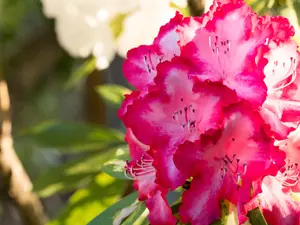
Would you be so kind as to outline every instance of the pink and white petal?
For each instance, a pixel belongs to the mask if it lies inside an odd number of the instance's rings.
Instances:
[[[235,91],[222,84],[221,82],[215,82],[205,81],[207,82],[196,81],[193,89],[195,93],[196,92],[203,93],[208,92],[216,94],[214,95],[219,95],[221,99],[220,99],[223,106],[227,106],[235,104],[241,101],[241,99],[237,96]],[[196,80],[199,78],[195,79]]]
[[[176,31],[178,26],[180,26],[183,22],[183,16],[178,12],[176,12],[176,14],[168,23],[161,27],[157,37],[154,40],[153,45],[155,45],[160,53],[163,55],[163,60],[168,60],[172,59],[175,55],[179,55],[180,53],[180,49],[178,44],[179,40],[179,35]]]
[[[157,176],[156,183],[157,183],[164,188],[174,190],[178,187],[183,185],[187,177],[182,174],[177,168],[174,163],[174,159],[173,158],[174,156],[172,151],[157,151],[156,157],[154,162],[154,166],[156,169],[156,178]]]
[[[123,69],[124,75],[130,84],[137,88],[141,90],[147,87],[147,85],[152,84],[153,80],[156,75],[156,68],[157,64],[161,61],[162,57],[158,52],[155,46],[150,46],[142,45],[132,49],[128,51],[127,56],[123,64]]]
[[[127,112],[123,119],[126,126],[131,128],[134,134],[139,140],[148,145],[152,145],[156,146],[164,143],[170,146],[175,146],[182,143],[186,140],[197,140],[200,134],[212,129],[218,129],[222,114],[222,102],[221,104],[219,93],[214,93],[209,90],[204,90],[201,92],[193,92],[194,80],[187,77],[189,71],[187,66],[182,63],[178,58],[174,58],[171,62],[163,62],[157,68],[159,73],[155,79],[156,86],[152,87],[148,94],[143,98],[138,99],[131,105],[127,106]]]
[[[155,83],[158,85],[162,85],[161,87],[166,93],[171,100],[172,104],[177,105],[177,107],[174,107],[173,113],[177,111],[184,110],[187,105],[188,109],[189,117],[185,119],[195,120],[196,129],[199,131],[194,135],[189,137],[189,140],[194,140],[198,139],[199,135],[211,129],[215,129],[219,128],[220,121],[222,120],[222,104],[221,99],[222,93],[215,88],[198,88],[197,91],[194,87],[197,81],[194,79],[189,79],[187,75],[190,73],[190,66],[187,64],[178,57],[174,57],[172,61],[161,63],[158,67],[159,74],[155,79]],[[205,108],[205,110],[201,109]]]
[[[260,110],[260,113],[262,117],[265,121],[270,127],[270,131],[271,131],[270,135],[274,136],[276,139],[281,140],[286,138],[293,129],[294,128],[289,127],[284,124],[280,120],[273,112],[266,108],[262,107]]]
[[[182,199],[182,204],[179,210],[180,215],[182,222],[186,223],[190,223],[194,225],[208,225],[212,223],[216,220],[220,218],[221,214],[219,196],[220,190],[222,186],[222,181],[219,174],[215,173],[215,169],[207,167],[206,171],[200,176],[194,177],[191,183],[190,189],[184,192]]]
[[[285,99],[276,98],[268,97],[264,103],[263,107],[268,109],[274,113],[282,122],[298,122],[300,119],[300,101]]]
[[[140,159],[144,153],[148,151],[150,148],[150,147],[144,144],[137,139],[132,132],[133,131],[129,128],[126,133],[125,137],[125,141],[128,143],[129,147],[131,160],[135,161],[136,160]]]
[[[283,192],[281,184],[275,177],[268,176],[264,178],[262,186],[262,192],[259,196],[260,206],[266,219],[269,224],[276,225],[300,225],[300,203],[295,201],[288,193]]]
[[[156,176],[154,171],[153,173],[140,177],[136,180],[134,182],[134,187],[139,193],[139,198],[138,196],[139,201],[142,201],[151,198],[156,192],[159,188],[157,184],[158,183],[155,183]]]
[[[279,43],[278,45],[274,42],[269,43],[270,51],[266,53],[264,57],[268,58],[268,64],[264,67],[264,72],[266,76],[264,80],[268,88],[268,94],[275,94],[275,92],[281,90],[286,86],[290,84],[295,80],[296,76],[295,72],[298,62],[298,58],[297,45],[295,41],[290,40],[283,43]],[[286,81],[292,77],[288,82]]]
[[[150,212],[148,217],[151,224],[152,225],[175,225],[176,221],[176,219],[172,214],[172,212],[166,200],[166,196],[163,192],[159,191],[157,191],[155,195],[151,198],[146,201],[146,205]]]
[[[180,171],[186,178],[200,175],[203,171],[203,165],[207,166],[207,162],[203,160],[203,153],[201,150],[202,146],[201,145],[201,141],[199,140],[194,142],[187,141],[180,145],[174,155],[174,162],[176,166]]]
[[[196,34],[196,32],[199,28],[204,26],[202,19],[204,17],[185,17],[183,20],[181,25],[177,27],[177,32],[180,37],[179,44],[180,48],[184,46],[191,41],[192,41]]]
[[[171,102],[162,102],[160,98],[162,94],[158,93],[152,93],[143,98],[136,100],[133,105],[128,106],[128,112],[124,115],[123,120],[125,126],[131,128],[134,134],[139,140],[147,145],[161,146],[166,146],[169,142],[171,137],[174,143],[177,142],[177,143],[184,139],[185,135],[182,131],[182,127],[175,123],[172,117],[172,113],[170,108]]]
[[[195,38],[183,48],[182,55],[187,58],[192,59],[197,70],[194,75],[198,76],[200,80],[221,81],[231,89],[236,91],[239,96],[248,100],[256,104],[260,104],[265,100],[267,90],[263,80],[264,75],[262,69],[266,62],[263,58],[258,62],[254,61],[258,49],[265,41],[264,36],[258,36],[251,35],[252,28],[251,19],[252,14],[249,8],[242,4],[233,5],[228,4],[219,8],[214,15],[214,19],[207,24],[206,28],[201,28],[197,30]],[[236,27],[238,32],[231,32],[226,28],[230,26]]]
[[[272,29],[272,35],[269,36],[269,40],[271,41],[271,40],[277,43],[283,42],[289,40],[295,34],[295,30],[287,18],[280,16],[264,16],[259,18],[261,18],[261,28],[260,28],[262,31],[267,29],[268,27]]]
[[[146,95],[147,91],[148,90],[145,90],[141,91],[134,91],[129,94],[125,94],[124,97],[125,98],[118,112],[118,117],[121,119],[123,119],[123,116],[127,113],[127,109],[129,105],[132,105],[135,100],[140,98]]]

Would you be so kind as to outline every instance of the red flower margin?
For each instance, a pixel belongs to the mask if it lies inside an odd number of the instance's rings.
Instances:
[[[187,179],[192,179],[190,189],[183,193],[182,204],[179,210],[180,219],[193,225],[208,225],[220,218],[220,201],[227,200],[238,207],[238,216],[241,224],[246,220],[247,211],[257,206],[262,208],[263,212],[270,224],[299,225],[299,205],[291,196],[291,192],[299,192],[299,151],[300,92],[297,45],[290,39],[294,34],[294,29],[284,17],[257,16],[243,1],[229,0],[215,0],[209,11],[201,17],[184,17],[178,13],[166,25],[162,26],[152,45],[138,47],[129,51],[124,63],[123,69],[126,79],[137,89],[126,97],[118,113],[127,128],[126,140],[129,145],[131,160],[126,165],[126,175],[134,181],[134,187],[139,193],[139,201],[145,201],[150,212],[149,217],[151,225],[171,225],[177,223],[166,200],[166,193],[183,185]]]

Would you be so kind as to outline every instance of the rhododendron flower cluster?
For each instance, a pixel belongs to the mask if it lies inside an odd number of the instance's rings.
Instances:
[[[179,213],[181,222],[196,225],[209,225],[221,217],[221,203],[226,200],[237,207],[239,224],[243,224],[247,219],[247,212],[259,206],[270,225],[300,225],[300,203],[293,199],[292,192],[299,192],[300,174],[300,81],[298,73],[298,57],[297,45],[292,39],[294,31],[288,20],[282,17],[258,16],[243,1],[229,0],[215,0],[209,11],[201,17],[184,17],[178,13],[167,24],[162,27],[151,45],[143,45],[129,51],[123,67],[125,76],[129,82],[137,89],[127,96],[118,112],[127,129],[126,140],[129,144],[131,160],[126,165],[126,175],[134,180],[134,187],[139,193],[139,200],[145,201],[150,212],[149,219],[152,225],[176,224],[176,220],[166,200],[166,193],[183,185],[187,180],[192,182],[189,188],[183,192]]]

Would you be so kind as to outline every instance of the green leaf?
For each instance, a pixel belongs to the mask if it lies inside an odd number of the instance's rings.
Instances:
[[[170,5],[173,9],[174,8],[179,11],[182,15],[186,16],[190,16],[189,8],[188,6],[186,7],[181,7],[176,4],[177,3],[171,2]]]
[[[61,151],[72,152],[77,152],[96,151],[113,147],[119,146],[124,144],[124,134],[119,131],[113,129],[102,127],[81,123],[67,123],[51,122],[47,122],[31,128],[22,133],[25,137],[31,140],[36,144],[41,147],[56,148]]]
[[[111,160],[105,163],[103,167],[102,166],[102,171],[115,178],[120,179],[129,179],[125,176],[124,172],[124,168],[126,164],[126,160],[127,160],[130,158],[128,148],[127,151],[124,151],[124,154],[119,154],[118,156]]]
[[[251,224],[254,225],[268,225],[262,213],[259,208],[255,208],[257,209],[254,209],[248,212],[247,217],[248,217]]]
[[[67,206],[59,216],[57,219],[49,223],[48,225],[84,225],[86,224],[101,212],[112,205],[116,202],[120,200],[124,187],[124,182],[115,179],[109,176],[104,174],[99,174],[95,179],[93,183],[87,188],[76,191],[70,198]],[[104,223],[102,222],[98,224],[104,225]]]
[[[124,99],[124,94],[128,94],[131,93],[131,90],[119,85],[102,85],[96,87],[96,90],[99,94],[105,101],[111,105],[118,107],[119,107]]]
[[[70,77],[65,86],[65,89],[69,89],[74,87],[79,81],[94,71],[96,67],[96,59],[94,58],[89,58],[80,66],[75,71]]]
[[[167,200],[169,205],[172,206],[179,200],[182,195],[182,192],[180,191],[176,191],[178,190],[170,192],[167,194]]]
[[[142,215],[146,209],[146,208],[145,204],[141,202],[142,203],[139,203],[135,210],[133,212],[122,224],[123,225],[133,225],[140,217]]]
[[[102,167],[105,162],[114,157],[125,151],[121,148],[113,148],[101,153],[93,153],[83,158],[73,160],[56,168],[51,169],[47,172],[39,177],[39,178],[33,182],[34,190],[39,196],[43,197],[47,197],[56,193],[64,191],[72,190],[81,186],[89,184],[93,179],[101,170]]]
[[[110,23],[110,26],[115,38],[117,39],[122,32],[123,30],[123,22],[127,15],[128,14],[119,14],[117,15],[113,18],[112,19]]]
[[[116,218],[122,209],[132,205],[135,203],[138,196],[139,195],[135,192],[127,196],[107,209],[91,221],[88,225],[100,225],[98,224],[105,225],[112,225],[114,220],[114,218]]]
[[[292,198],[293,198],[297,201],[300,202],[300,193],[298,193],[292,192],[291,194]]]

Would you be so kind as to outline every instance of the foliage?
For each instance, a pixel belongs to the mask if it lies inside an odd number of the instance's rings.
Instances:
[[[124,167],[129,156],[128,150],[124,140],[124,134],[118,130],[82,123],[51,121],[42,123],[22,131],[20,136],[30,141],[33,145],[42,149],[47,148],[55,149],[63,154],[70,154],[73,158],[66,163],[51,169],[34,180],[34,190],[40,197],[45,198],[58,193],[65,193],[74,192],[70,198],[66,207],[57,218],[50,222],[49,225],[78,225],[85,224],[94,225],[98,224],[105,225],[110,225],[119,218],[122,225],[138,225],[147,224],[147,211],[144,203],[137,203],[137,193],[133,192],[123,198],[126,186],[124,171]],[[8,42],[14,38],[20,26],[24,23],[23,16],[31,10],[40,17],[41,12],[32,6],[34,1],[12,1],[6,0],[2,10],[5,14],[1,23],[3,38]],[[289,17],[298,31],[300,0],[246,0],[258,14],[279,14]],[[116,108],[120,105],[124,98],[124,94],[130,93],[131,89],[115,84],[98,86],[95,90],[107,104]],[[89,58],[74,70],[65,85],[66,90],[72,89],[95,69],[95,58]],[[116,16],[111,24],[116,39],[122,31],[122,23],[126,15],[121,14]],[[252,224],[266,224],[258,208],[248,215],[251,219]],[[179,197],[175,196],[171,202],[174,210]],[[16,15],[7,20],[9,14]],[[180,9],[186,15],[187,9]],[[218,221],[214,224],[220,224],[224,221]],[[294,198],[299,199],[299,195]]]

